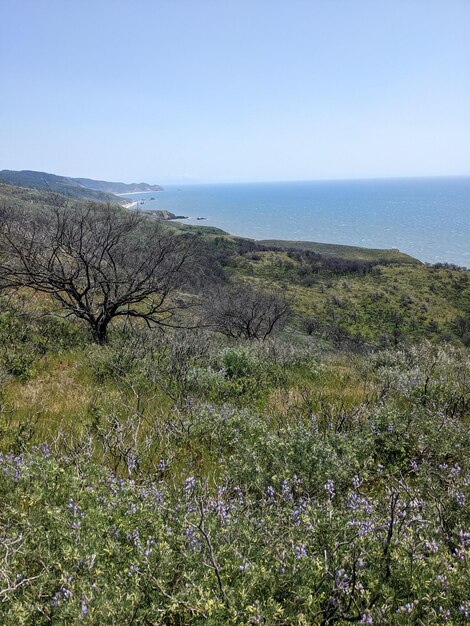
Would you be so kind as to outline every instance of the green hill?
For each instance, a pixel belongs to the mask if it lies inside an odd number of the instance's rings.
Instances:
[[[404,253],[397,249],[376,249],[345,245],[303,241],[275,240],[260,240],[259,243],[268,246],[277,247],[283,249],[292,249],[312,251],[325,256],[355,260],[366,261],[375,261],[384,260],[390,262],[420,264],[420,261]]]
[[[55,175],[50,173],[25,170],[20,171],[2,170],[0,174],[0,183],[35,189],[46,192],[58,193],[73,198],[118,203],[123,201],[113,194],[152,191],[161,191],[161,187],[157,185],[149,185],[145,183],[135,183],[129,184],[117,182],[98,181],[84,178],[75,178]]]
[[[151,185],[147,183],[129,183],[100,181],[86,178],[73,178],[72,180],[90,189],[115,194],[122,194],[139,192],[162,191],[162,187],[158,185]]]

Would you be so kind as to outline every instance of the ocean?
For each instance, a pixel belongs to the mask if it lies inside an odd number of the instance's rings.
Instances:
[[[139,202],[138,207],[142,209],[163,209],[190,217],[184,223],[215,226],[232,234],[257,239],[303,240],[378,248],[396,248],[429,263],[446,262],[470,268],[470,177],[362,180],[308,182],[255,183],[167,186],[160,192],[137,194],[128,197]]]

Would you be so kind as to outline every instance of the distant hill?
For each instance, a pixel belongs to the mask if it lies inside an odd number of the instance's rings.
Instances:
[[[84,178],[73,178],[74,181],[88,188],[99,191],[116,194],[121,194],[139,192],[162,191],[162,187],[158,185],[153,185],[145,183],[132,183],[128,184],[119,182],[113,182],[101,181]]]
[[[394,262],[404,264],[422,264],[419,260],[396,249],[378,249],[368,248],[338,244],[331,244],[307,241],[266,240],[258,240],[258,244],[285,249],[294,249],[306,251],[312,251],[323,256],[361,261],[381,261]]]
[[[57,193],[73,198],[118,203],[123,203],[122,199],[118,198],[114,193],[127,193],[137,191],[160,191],[161,187],[144,183],[132,184],[118,183],[60,176],[43,172],[24,170],[20,171],[2,170],[0,174],[0,183],[35,189],[48,192]]]

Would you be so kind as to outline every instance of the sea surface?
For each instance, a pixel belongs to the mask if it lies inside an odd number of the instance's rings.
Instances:
[[[183,223],[216,226],[232,234],[258,239],[303,240],[378,248],[397,248],[427,263],[446,262],[470,268],[470,177],[395,179],[340,181],[166,186],[164,191],[129,195],[128,198],[138,202],[136,209],[162,209],[190,217]]]

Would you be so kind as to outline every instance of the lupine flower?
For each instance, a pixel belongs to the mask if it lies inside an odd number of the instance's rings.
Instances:
[[[372,506],[367,499],[361,497],[354,492],[350,492],[348,495],[347,505],[350,511],[364,511],[366,514],[371,515],[373,510]]]
[[[435,577],[434,582],[440,584],[441,589],[444,590],[448,588],[448,577],[445,575],[439,575]]]
[[[335,581],[337,589],[345,593],[349,592],[350,582],[349,577],[346,571],[342,569],[336,571]]]
[[[330,479],[324,484],[324,488],[327,494],[329,499],[332,500],[335,496],[336,494],[334,486],[334,481]]]
[[[281,487],[281,491],[282,497],[284,501],[291,501],[292,499],[292,491],[288,480],[283,480]]]
[[[188,495],[192,494],[196,487],[196,480],[194,476],[189,476],[185,481],[185,482],[183,489],[183,494]]]
[[[304,544],[301,544],[295,547],[295,558],[300,559],[307,557],[307,553],[306,548]]]
[[[414,609],[415,605],[415,602],[409,602],[404,605],[398,608],[396,612],[396,613],[401,614],[411,614]]]
[[[460,530],[458,535],[460,544],[465,547],[470,546],[470,533],[466,531],[462,530]]]
[[[441,605],[439,608],[439,613],[444,620],[447,621],[449,620],[450,616],[450,611],[447,609],[446,611]]]
[[[426,550],[433,553],[437,553],[439,551],[439,547],[437,543],[433,540],[431,541],[425,541],[424,546]]]
[[[44,443],[41,447],[41,451],[44,457],[44,458],[48,458],[51,456],[51,452],[48,444],[46,443]]]

